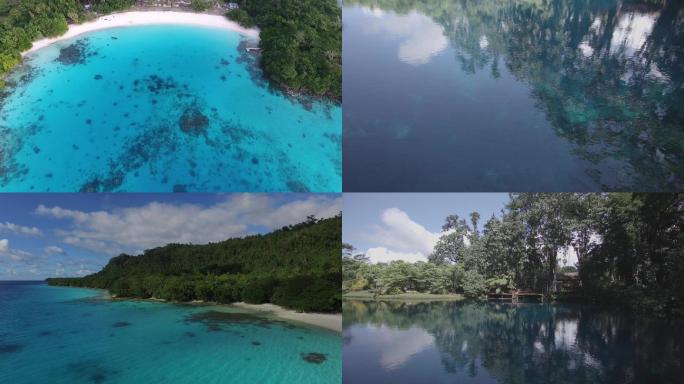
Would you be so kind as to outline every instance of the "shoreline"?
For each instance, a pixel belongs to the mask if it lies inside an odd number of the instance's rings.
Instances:
[[[277,305],[268,303],[264,304],[250,304],[242,302],[231,303],[225,305],[267,313],[283,319],[315,326],[342,333],[342,314],[335,314],[298,312],[281,307]]]
[[[112,28],[149,25],[191,25],[229,30],[258,41],[260,31],[255,28],[245,28],[223,16],[203,13],[182,12],[173,10],[165,10],[163,11],[131,11],[111,14],[99,17],[97,19],[80,24],[70,24],[66,33],[61,36],[34,41],[31,48],[21,53],[22,57],[60,41],[91,32]]]
[[[110,294],[105,288],[99,297],[102,299],[116,301],[141,301],[162,303],[184,305],[191,305],[207,307],[230,308],[230,307],[244,309],[269,315],[285,320],[313,326],[340,333],[342,332],[342,313],[333,314],[310,312],[299,312],[282,307],[271,303],[259,304],[250,304],[243,302],[227,303],[207,302],[199,300],[195,300],[187,302],[179,302],[166,300],[153,297],[147,298],[119,297]],[[95,288],[86,288],[100,290]]]

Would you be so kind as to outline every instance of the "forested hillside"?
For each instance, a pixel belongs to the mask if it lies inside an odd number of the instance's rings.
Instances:
[[[409,263],[401,261],[373,264],[361,253],[355,253],[350,245],[346,245],[346,254],[343,261],[344,291],[370,290],[379,295],[413,291],[435,293],[461,293],[472,299],[479,299],[489,292],[521,289],[544,293],[551,299],[560,298],[566,289],[559,283],[565,272],[578,271],[576,284],[572,289],[576,299],[620,305],[643,311],[684,315],[684,194],[641,194],[637,193],[583,194],[514,194],[501,216],[488,218],[481,229],[479,213],[473,212],[467,220],[454,215],[448,216],[443,227],[444,231],[427,262]],[[574,265],[565,261],[571,249],[579,261]]]
[[[289,1],[267,0],[234,0],[240,5],[239,9],[228,13],[228,17],[246,26],[257,26],[261,29],[260,44],[262,51],[262,65],[264,70],[272,80],[296,92],[310,93],[317,96],[326,96],[340,101],[342,82],[342,14],[336,0],[305,0]]]
[[[318,220],[311,218],[303,223],[286,227],[265,235],[256,235],[203,245],[189,245],[173,244],[145,251],[141,256],[121,255],[113,258],[100,272],[81,278],[60,278],[48,279],[48,284],[83,287],[102,288],[119,297],[155,298],[178,301],[200,300],[227,303],[242,301],[250,303],[264,303],[268,302],[303,311],[339,312],[341,307],[340,275],[341,215],[334,218]]]

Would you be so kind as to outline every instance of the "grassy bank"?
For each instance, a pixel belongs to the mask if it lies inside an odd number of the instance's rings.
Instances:
[[[413,300],[418,301],[460,301],[464,299],[463,295],[457,294],[434,294],[415,292],[410,292],[398,294],[386,295],[376,295],[369,291],[354,291],[343,294],[343,299],[360,300],[402,300],[409,301]]]

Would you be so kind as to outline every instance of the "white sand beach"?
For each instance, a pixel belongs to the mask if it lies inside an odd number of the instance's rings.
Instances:
[[[271,313],[274,315],[283,319],[299,322],[324,328],[338,332],[342,332],[342,314],[308,313],[301,313],[283,308],[273,304],[249,304],[242,302],[230,304],[238,307],[252,310]]]
[[[111,14],[86,23],[70,25],[68,31],[59,37],[43,39],[33,42],[32,48],[22,53],[23,56],[61,40],[68,39],[86,33],[98,30],[120,27],[159,24],[194,25],[207,27],[218,28],[234,31],[257,41],[259,37],[259,30],[252,28],[245,28],[223,16],[198,13],[167,11],[146,11],[142,12],[127,12]]]

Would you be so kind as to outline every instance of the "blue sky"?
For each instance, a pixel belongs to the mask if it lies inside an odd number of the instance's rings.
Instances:
[[[481,214],[481,224],[494,214],[498,216],[509,199],[506,193],[451,193],[417,194],[384,193],[362,194],[345,193],[343,205],[344,216],[343,225],[343,235],[344,241],[353,245],[361,252],[365,252],[375,262],[398,260],[414,261],[425,260],[438,238],[446,217],[451,214],[456,214],[467,219],[471,212],[476,211]]]
[[[0,280],[38,280],[54,276],[80,276],[98,271],[113,256],[123,253],[137,254],[148,248],[164,245],[171,242],[200,244],[255,233],[262,233],[304,220],[310,213],[320,217],[331,217],[341,210],[341,195],[289,194],[127,194],[0,194]]]

